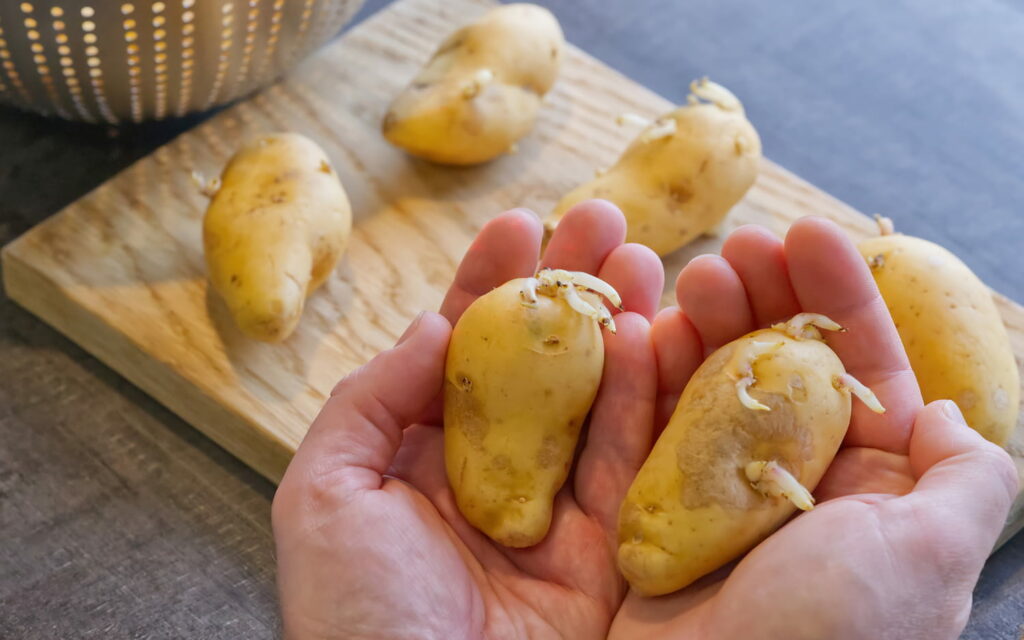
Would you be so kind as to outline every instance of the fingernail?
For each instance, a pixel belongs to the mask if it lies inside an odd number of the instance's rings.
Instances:
[[[942,408],[943,414],[949,419],[953,421],[966,426],[966,421],[961,411],[956,403],[950,400],[945,400]]]
[[[421,311],[397,341],[396,346],[400,345],[415,333],[425,314],[425,311]]]

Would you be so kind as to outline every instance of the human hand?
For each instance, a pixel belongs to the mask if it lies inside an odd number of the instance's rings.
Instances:
[[[794,225],[783,243],[762,228],[743,227],[727,238],[721,256],[704,256],[692,261],[680,274],[676,288],[679,306],[658,314],[652,329],[659,370],[658,423],[665,425],[686,382],[708,352],[741,335],[803,311],[823,313],[850,330],[826,336],[850,373],[872,388],[888,411],[878,416],[856,401],[846,441],[815,492],[818,507],[795,518],[732,566],[725,568],[676,593],[655,599],[628,595],[611,628],[611,638],[900,638],[957,638],[970,612],[972,588],[1003,524],[1017,489],[1017,473],[1008,455],[967,427],[953,402],[936,402],[925,407],[894,326],[860,254],[836,226],[822,219],[804,219]]]
[[[649,449],[656,382],[655,356],[648,329],[663,287],[663,268],[652,251],[638,245],[624,245],[625,220],[609,203],[594,201],[578,206],[564,218],[550,242],[541,265],[593,273],[618,289],[627,311],[616,316],[617,334],[605,333],[605,371],[575,470],[558,494],[551,529],[542,543],[524,550],[498,546],[466,522],[457,509],[444,471],[440,403],[445,357],[452,325],[475,298],[510,279],[532,275],[537,268],[542,230],[539,220],[530,212],[510,211],[486,225],[466,254],[439,314],[422,314],[397,344],[340,382],[300,446],[275,496],[273,512],[282,614],[287,638],[477,638],[604,637],[626,588],[615,567],[615,532],[618,506]]]

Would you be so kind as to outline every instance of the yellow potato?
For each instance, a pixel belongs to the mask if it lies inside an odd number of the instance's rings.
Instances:
[[[544,270],[536,278],[512,280],[476,300],[464,313],[454,328],[447,356],[444,391],[445,458],[447,474],[460,511],[470,523],[497,542],[510,547],[527,547],[542,541],[550,526],[554,496],[567,478],[581,427],[594,399],[602,375],[604,347],[599,325],[615,327],[597,295],[576,289],[595,287],[617,304],[615,291],[595,278],[578,273]]]
[[[721,222],[729,211],[746,193],[756,180],[761,156],[761,143],[758,134],[746,117],[741,102],[725,88],[705,80],[691,84],[690,102],[663,116],[646,128],[626,150],[615,165],[602,174],[565,195],[545,222],[548,235],[571,207],[585,200],[597,198],[611,201],[623,211],[628,224],[627,241],[644,244],[663,256],[683,246]]]
[[[387,140],[414,155],[443,164],[466,165],[481,163],[514,149],[515,143],[532,129],[543,98],[555,81],[563,55],[564,38],[557,20],[548,10],[532,4],[509,4],[492,9],[476,22],[458,30],[448,37],[408,87],[392,103],[383,121],[382,130]]]
[[[989,290],[964,263],[943,247],[919,238],[895,234],[866,240],[859,245],[896,325],[925,400],[950,399],[957,403],[969,424],[987,439],[1004,446],[1018,422],[1020,384],[1018,369],[1007,333]]]
[[[280,341],[292,333],[300,318],[306,297],[330,275],[347,244],[351,228],[351,212],[347,196],[325,153],[313,142],[299,134],[281,133],[259,137],[243,146],[230,161],[220,177],[221,186],[210,202],[203,223],[204,248],[211,284],[223,297],[239,328],[250,337],[266,341]]]
[[[809,491],[814,489],[835,455],[850,423],[851,390],[867,400],[877,411],[881,408],[870,392],[847,374],[840,360],[808,322],[833,330],[839,327],[822,316],[802,313],[785,325],[748,334],[718,349],[703,363],[687,385],[672,418],[635,479],[620,510],[618,563],[632,588],[645,596],[673,592],[742,555],[785,522],[797,507],[810,510],[814,503]]]

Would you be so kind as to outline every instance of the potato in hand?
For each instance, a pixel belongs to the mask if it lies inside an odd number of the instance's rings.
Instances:
[[[543,269],[533,278],[512,280],[477,299],[463,314],[453,330],[446,361],[444,391],[445,464],[458,507],[466,519],[496,542],[511,547],[527,547],[539,543],[546,535],[551,522],[554,497],[568,476],[580,430],[594,400],[602,376],[604,353],[601,325],[614,332],[614,324],[598,293],[619,306],[619,297],[609,285],[585,273]]]
[[[824,342],[818,329],[841,330],[832,320],[816,314],[799,314],[787,323],[750,333],[718,349],[698,368],[684,390],[674,414],[632,484],[620,510],[618,562],[632,589],[642,595],[659,595],[678,590],[745,553],[778,528],[798,509],[813,509],[812,492],[836,454],[850,423],[852,394],[859,396],[873,411],[884,411],[872,393],[847,373],[837,355]]]
[[[312,141],[293,132],[261,136],[243,146],[228,163],[221,176],[219,190],[213,195],[203,222],[204,249],[211,284],[224,299],[238,327],[251,338],[273,342],[288,338],[300,320],[306,297],[327,279],[347,245],[351,228],[351,212],[347,196],[324,151]]]
[[[563,55],[564,38],[557,20],[548,10],[532,4],[509,4],[492,9],[476,22],[458,30],[448,37],[408,87],[394,100],[383,120],[382,131],[388,141],[414,155],[442,164],[469,165],[485,162],[514,149],[516,142],[532,129],[544,96],[555,82]]]

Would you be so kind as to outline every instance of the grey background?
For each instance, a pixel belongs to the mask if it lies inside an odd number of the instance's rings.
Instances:
[[[1024,215],[1024,108],[1024,4],[1018,0],[909,0],[826,3],[810,1],[672,0],[554,0],[540,2],[554,9],[571,41],[668,98],[682,100],[689,80],[705,73],[741,95],[772,159],[861,210],[891,215],[901,230],[938,241],[958,253],[989,285],[1018,300],[1024,300]],[[0,295],[0,612],[0,638],[270,638],[278,633],[269,509],[273,487],[84,352]],[[202,118],[118,132],[48,121],[0,108],[0,242],[6,243]],[[1024,536],[1018,536],[990,560],[980,582],[965,639],[1019,638],[1024,617]],[[387,3],[371,0],[358,19]]]

